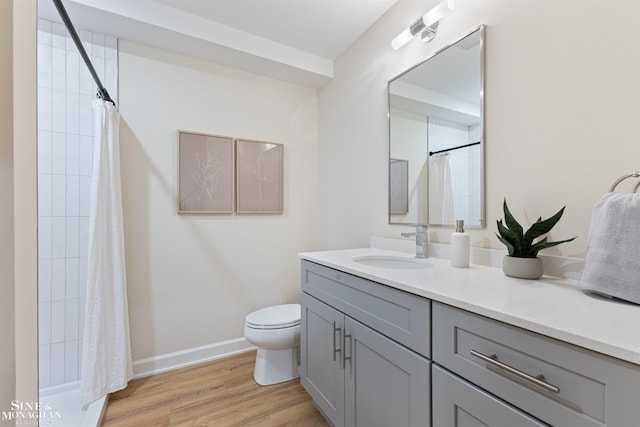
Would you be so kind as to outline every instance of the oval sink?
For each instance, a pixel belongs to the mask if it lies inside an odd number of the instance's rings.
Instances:
[[[420,260],[408,258],[388,256],[364,256],[354,258],[353,261],[359,264],[380,268],[395,269],[424,269],[432,267],[432,264]]]

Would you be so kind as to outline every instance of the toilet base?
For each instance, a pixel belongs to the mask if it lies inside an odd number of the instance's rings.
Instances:
[[[257,351],[254,372],[254,378],[258,384],[263,386],[275,384],[295,379],[299,377],[298,362],[298,346],[292,348],[281,350],[267,350],[259,347]]]

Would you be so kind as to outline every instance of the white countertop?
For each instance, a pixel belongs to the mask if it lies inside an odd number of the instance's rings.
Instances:
[[[585,294],[578,286],[575,280],[559,279],[544,277],[539,280],[526,280],[507,277],[497,268],[475,265],[465,268],[453,268],[448,259],[428,258],[423,261],[433,266],[426,269],[392,269],[366,266],[353,261],[355,257],[370,256],[389,256],[415,259],[409,254],[375,248],[355,249],[300,253],[300,258],[371,280],[398,289],[450,305],[598,352],[640,365],[640,306],[614,301]]]

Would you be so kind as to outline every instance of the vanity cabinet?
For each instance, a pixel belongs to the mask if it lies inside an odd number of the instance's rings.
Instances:
[[[439,424],[434,421],[440,418],[439,410],[450,411],[458,399],[474,390],[479,400],[486,400],[487,391],[506,406],[515,407],[539,420],[541,424],[485,423],[492,426],[527,425],[548,425],[566,427],[627,427],[637,424],[640,419],[640,368],[632,364],[443,304],[432,302],[433,361],[454,374],[444,380],[441,367],[433,371],[434,425],[457,425],[453,424]],[[460,385],[448,387],[451,400],[449,407],[435,402],[442,400],[438,383],[459,383],[462,377],[467,387],[463,392]]]
[[[398,343],[376,328],[370,326],[374,324],[409,343],[417,342],[414,335],[424,335],[424,331],[429,332],[430,304],[428,300],[388,288],[348,274],[303,261],[303,275],[301,354],[301,382],[325,416],[334,426],[397,427],[405,426],[422,427],[430,424],[430,361],[425,356]],[[424,352],[429,352],[429,339],[416,345]],[[365,319],[373,320],[368,324]]]
[[[436,365],[433,365],[432,376],[433,394],[432,398],[433,412],[433,426],[462,427],[542,427],[548,425],[539,421],[457,376]]]

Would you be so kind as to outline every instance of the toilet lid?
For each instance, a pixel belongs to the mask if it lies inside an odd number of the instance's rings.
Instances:
[[[246,318],[246,324],[251,327],[266,329],[284,328],[299,325],[301,318],[301,309],[300,304],[283,304],[285,305],[280,305],[268,307],[250,313]]]

